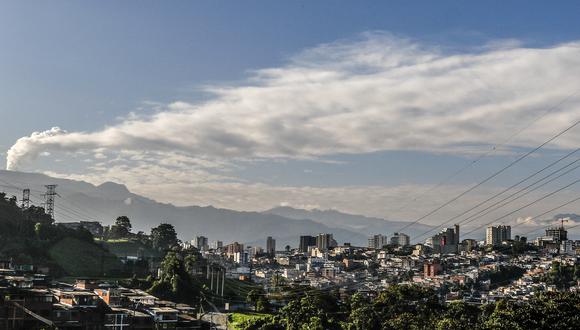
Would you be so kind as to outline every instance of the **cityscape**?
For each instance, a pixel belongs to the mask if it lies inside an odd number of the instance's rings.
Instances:
[[[7,1],[0,3],[0,162],[7,164],[0,172],[0,330],[42,330],[221,329],[226,330],[577,329],[580,325],[580,22],[580,2],[564,1],[559,5],[514,1],[496,3],[361,1],[228,2],[224,1]]]

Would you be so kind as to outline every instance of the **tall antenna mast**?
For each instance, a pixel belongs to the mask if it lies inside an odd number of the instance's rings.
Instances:
[[[22,197],[21,206],[22,209],[26,209],[30,207],[30,189],[23,189],[23,193]]]
[[[57,185],[51,184],[53,185],[45,185],[46,189],[47,189],[45,194],[43,195],[45,198],[44,209],[45,207],[45,213],[51,216],[51,217],[54,221],[54,206],[55,196],[57,196],[56,189]]]

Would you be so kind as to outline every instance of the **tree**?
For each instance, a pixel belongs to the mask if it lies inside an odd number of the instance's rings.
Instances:
[[[116,219],[115,224],[116,225],[120,227],[125,229],[128,232],[130,232],[132,228],[132,226],[130,220],[127,216],[121,216]]]
[[[132,226],[130,220],[127,216],[119,216],[116,220],[114,225],[111,226],[110,232],[110,236],[113,238],[124,238],[128,237],[132,228]]]
[[[384,328],[394,329],[414,327],[421,328],[433,328],[432,322],[434,317],[439,315],[443,308],[438,299],[436,292],[432,289],[411,285],[394,285],[381,292],[377,298],[373,301],[373,306],[379,315]]]
[[[267,297],[266,297],[262,295],[262,296],[259,297],[256,306],[256,311],[261,312],[265,312],[269,311],[271,307],[270,302]]]
[[[158,249],[163,250],[168,250],[177,245],[178,243],[177,235],[174,226],[167,223],[163,223],[158,226],[151,229],[151,235],[150,235],[153,246]]]
[[[168,251],[160,266],[161,274],[159,279],[153,282],[152,286],[148,291],[152,294],[163,299],[192,304],[196,303],[200,294],[201,286],[198,282],[187,273],[182,257],[177,251]]]
[[[553,260],[552,266],[548,275],[546,279],[546,283],[556,285],[560,289],[566,289],[573,285],[576,275],[576,271],[573,266],[569,266]]]
[[[436,328],[441,330],[446,329],[455,329],[459,330],[464,329],[472,329],[476,328],[480,311],[478,308],[472,305],[465,304],[464,302],[454,302],[449,304],[448,304],[445,312],[436,324]]]
[[[246,301],[248,304],[252,304],[254,306],[254,310],[258,311],[257,307],[259,298],[260,298],[260,293],[258,290],[254,289],[247,294]]]
[[[169,281],[173,278],[182,274],[184,269],[182,264],[177,253],[173,252],[169,252],[165,257],[160,266],[161,272],[161,280],[165,281]]]
[[[260,317],[250,318],[242,322],[240,326],[241,329],[250,330],[285,330],[286,326],[283,320],[278,316],[267,316],[265,317]]]
[[[341,329],[339,320],[334,317],[342,314],[336,297],[320,292],[313,294],[309,294],[299,299],[293,300],[281,309],[281,316],[286,320],[288,330],[317,329]]]
[[[524,269],[517,266],[510,265],[506,266],[500,265],[497,270],[493,271],[489,274],[489,278],[491,282],[491,287],[496,287],[517,279],[521,277],[525,273]]]
[[[35,224],[35,231],[36,237],[40,240],[46,240],[50,239],[53,235],[53,233],[52,226],[48,224],[39,222]]]
[[[372,300],[361,294],[354,294],[346,304],[340,303],[334,296],[323,291],[308,292],[293,299],[276,314],[269,317],[245,323],[243,329],[283,329],[292,330],[315,329],[342,329],[346,330],[379,329],[438,329],[442,330],[481,329],[567,329],[578,323],[580,312],[580,294],[573,292],[550,292],[538,293],[527,302],[504,300],[479,306],[456,302],[444,305],[439,302],[435,291],[417,286],[393,285],[380,293],[378,297]],[[258,295],[258,300],[264,299]]]
[[[202,260],[205,260],[198,254],[191,253],[184,257],[184,264],[186,271],[190,274],[194,275],[197,269],[199,269]]]
[[[378,320],[377,315],[374,311],[372,306],[367,298],[359,293],[355,293],[350,300],[350,308],[351,312],[348,318],[348,325],[346,328],[349,330],[357,330],[376,329],[380,328],[380,320]]]
[[[514,306],[512,304],[502,300],[496,303],[492,314],[487,317],[483,323],[482,326],[483,329],[498,329],[503,330],[513,329],[517,330],[524,329],[526,328],[517,322],[515,313],[513,309]]]

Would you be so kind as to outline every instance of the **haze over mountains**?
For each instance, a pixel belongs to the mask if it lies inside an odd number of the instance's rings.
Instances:
[[[248,212],[205,206],[192,206],[180,207],[156,201],[131,192],[124,185],[111,182],[106,182],[97,186],[87,182],[56,178],[41,174],[0,170],[0,190],[15,196],[20,200],[24,188],[31,188],[31,202],[36,205],[41,205],[46,184],[58,184],[57,191],[59,195],[56,200],[55,217],[58,222],[87,221],[95,220],[107,225],[111,224],[117,216],[125,215],[131,218],[134,232],[141,231],[149,233],[151,228],[163,222],[172,223],[175,227],[181,240],[189,240],[198,235],[207,236],[210,241],[220,240],[227,244],[236,241],[252,245],[265,246],[266,236],[277,238],[278,248],[282,249],[285,245],[297,246],[300,235],[314,235],[320,233],[332,233],[339,244],[347,242],[360,246],[366,246],[368,236],[376,234],[391,235],[405,225],[405,221],[392,221],[379,218],[344,213],[336,210],[306,210],[284,206],[276,207],[260,212]],[[572,227],[580,222],[580,216],[573,214],[560,214],[544,219],[536,219],[526,227],[517,229],[525,231],[535,228],[540,230],[536,234],[540,234],[543,226],[556,224],[559,218],[570,218],[566,225]],[[433,227],[418,223],[403,231],[413,239]],[[469,236],[476,237],[483,237],[485,228],[481,228]]]
[[[247,212],[198,206],[178,207],[170,204],[160,203],[148,198],[132,193],[124,185],[108,182],[96,186],[86,182],[55,178],[36,173],[26,173],[11,171],[0,171],[0,190],[16,196],[20,199],[22,189],[27,188],[31,189],[31,202],[38,206],[43,200],[44,184],[58,184],[57,191],[60,197],[56,199],[55,217],[58,222],[67,222],[83,220],[97,220],[106,225],[111,224],[118,215],[127,215],[132,221],[134,231],[149,233],[150,228],[166,221],[174,225],[181,239],[188,240],[197,235],[209,236],[210,241],[221,240],[225,243],[236,241],[252,244],[264,245],[267,236],[274,236],[278,241],[278,249],[286,245],[297,246],[299,236],[307,234],[332,233],[339,244],[347,242],[357,245],[365,245],[369,234],[391,234],[405,223],[343,213],[333,210],[304,210],[287,207],[278,207],[262,212]],[[407,233],[412,234],[418,231],[425,231],[428,226],[418,225]]]
[[[317,209],[307,210],[294,208],[285,206],[281,206],[262,212],[268,214],[273,214],[292,219],[310,219],[314,221],[330,227],[340,228],[351,231],[363,234],[366,236],[377,234],[386,234],[391,235],[409,222],[399,221],[392,221],[379,218],[344,213],[336,210],[321,210]],[[412,235],[421,233],[433,227],[421,224],[417,224],[405,232]]]

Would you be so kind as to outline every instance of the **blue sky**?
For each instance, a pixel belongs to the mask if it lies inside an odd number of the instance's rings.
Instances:
[[[443,41],[445,45],[476,44],[486,40],[516,38],[533,44],[548,45],[580,38],[580,23],[577,18],[580,6],[577,1],[562,1],[556,6],[542,2],[526,1],[487,1],[483,3],[467,3],[463,1],[424,1],[411,6],[405,1],[377,1],[338,3],[331,1],[251,1],[237,2],[215,1],[173,1],[171,6],[159,1],[86,1],[82,2],[60,1],[3,1],[0,8],[0,35],[3,50],[0,54],[0,95],[3,101],[2,112],[15,117],[22,125],[3,127],[0,135],[2,147],[8,147],[17,137],[53,126],[72,127],[83,130],[91,130],[105,125],[141,105],[144,100],[167,102],[195,97],[194,89],[199,84],[242,79],[248,70],[279,65],[299,50],[374,30],[383,30],[433,42]]]
[[[355,213],[410,219],[452,194],[485,177],[569,123],[579,99],[574,96],[562,111],[558,110],[510,142],[509,148],[491,156],[450,182],[444,192],[426,198],[417,209],[396,214],[390,206],[429,188],[540,115],[545,108],[562,100],[580,87],[573,70],[575,46],[561,46],[580,41],[580,2],[564,0],[556,5],[537,1],[426,1],[422,2],[392,1],[337,2],[333,1],[243,1],[84,1],[5,1],[0,4],[0,112],[5,119],[0,124],[0,162],[6,162],[6,153],[19,138],[56,127],[69,131],[39,142],[27,140],[17,170],[36,171],[93,182],[120,181],[139,193],[180,204],[209,204],[240,209],[264,209],[281,203],[304,207],[338,208]],[[404,71],[391,74],[390,60],[412,68],[418,77],[434,57],[455,71],[454,59],[466,64],[470,79],[460,75],[474,96],[453,100],[450,96],[462,94],[436,68],[407,88],[408,78],[398,80]],[[417,103],[405,103],[403,112],[380,112],[381,103],[352,104],[351,98],[380,97],[387,83],[393,105],[410,93],[423,93],[435,76],[444,95]],[[552,152],[524,163],[514,172],[471,197],[471,202],[541,166],[573,147],[573,137],[552,147]],[[145,122],[169,120],[163,114],[188,113],[185,121],[200,121],[183,128],[183,142]],[[513,107],[521,98],[528,101],[511,114],[476,115],[486,104]],[[380,118],[387,120],[391,115],[395,124],[385,130],[408,127],[406,139],[396,140],[402,133],[381,136]],[[227,105],[248,106],[247,111],[229,120]],[[360,90],[350,98],[342,98],[341,83]],[[472,122],[476,133],[462,132],[453,140],[453,133]],[[554,86],[554,82],[563,82],[543,98],[536,100],[538,92]],[[324,117],[329,110],[354,107],[338,116]],[[301,102],[277,114],[277,99],[285,107],[294,100]],[[151,140],[134,136],[142,129],[151,129]],[[420,124],[400,114],[416,111]],[[208,123],[200,135],[186,133],[200,128],[202,120]],[[465,123],[450,123],[453,110]],[[156,179],[169,177],[178,178],[162,186]],[[354,120],[347,119],[360,108],[367,110]],[[547,63],[536,75],[529,73],[541,62]],[[319,137],[312,126],[326,124]],[[509,68],[523,66],[512,71],[501,66],[504,57]],[[362,71],[377,75],[360,80]],[[436,116],[424,112],[441,106]],[[376,197],[357,201],[366,192]],[[314,80],[316,87],[300,89]],[[314,93],[313,88],[337,93]],[[249,141],[240,141],[239,136],[253,136]],[[251,116],[262,123],[254,128]],[[260,118],[263,113],[272,113],[273,118]],[[497,69],[497,75],[487,72],[488,67]],[[202,116],[217,111],[226,115]],[[303,125],[305,131],[294,129],[293,125]],[[207,103],[220,102],[215,110]],[[168,158],[167,149],[178,150]],[[359,121],[363,117],[376,118],[367,122]],[[473,106],[471,113],[460,109]],[[348,67],[352,60],[358,67]]]

